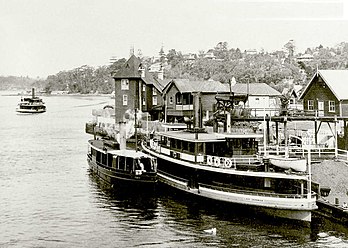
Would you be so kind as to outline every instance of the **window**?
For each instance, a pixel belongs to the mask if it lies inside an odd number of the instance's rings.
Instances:
[[[128,95],[123,95],[123,104],[124,106],[128,105]]]
[[[145,106],[146,104],[145,98],[142,98],[142,105]]]
[[[170,97],[169,102],[171,104],[173,104],[173,97]]]
[[[314,110],[314,101],[312,100],[308,100],[308,110]]]
[[[335,101],[329,101],[329,112],[335,112]]]
[[[129,90],[129,80],[127,79],[121,79],[121,90]]]
[[[153,96],[157,96],[157,91],[155,90],[153,90]]]
[[[146,90],[146,86],[147,85],[143,84],[142,89],[143,92],[147,91]]]
[[[157,101],[157,96],[153,96],[153,105],[157,105],[158,104]]]

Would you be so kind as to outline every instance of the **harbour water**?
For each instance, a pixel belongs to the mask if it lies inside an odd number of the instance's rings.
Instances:
[[[313,224],[307,227],[279,220],[262,218],[256,214],[234,206],[225,206],[207,203],[183,196],[170,191],[162,191],[152,195],[140,195],[136,192],[127,194],[120,192],[111,192],[89,174],[86,160],[87,140],[92,137],[84,132],[85,122],[91,120],[92,109],[101,108],[112,100],[108,97],[94,96],[43,96],[47,109],[46,113],[34,115],[20,115],[14,112],[20,96],[10,96],[0,92],[0,110],[1,116],[0,127],[1,153],[0,164],[0,211],[1,215],[0,234],[0,247],[348,247],[348,231],[345,227],[320,218],[314,218]],[[216,227],[216,235],[204,231]]]

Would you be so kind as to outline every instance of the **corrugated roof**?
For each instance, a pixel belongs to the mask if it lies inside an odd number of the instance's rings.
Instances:
[[[282,94],[268,85],[264,83],[249,83],[249,95],[260,95],[275,96],[279,96]],[[237,94],[247,94],[248,92],[248,84],[247,84],[238,83],[233,86],[232,87],[232,92],[236,93]]]
[[[339,100],[348,99],[348,70],[319,70],[318,72],[325,82],[330,88],[331,90],[336,96]]]
[[[222,92],[226,92],[226,88],[225,85],[218,81],[209,80],[205,81],[204,80],[198,81],[191,81],[187,79],[174,79],[173,82],[181,93],[194,92],[211,93]]]
[[[318,74],[324,81],[328,86],[333,93],[337,98],[339,100],[344,100],[348,99],[348,70],[319,70],[314,74],[312,78],[303,91],[299,99],[303,99],[314,79],[317,75],[318,72]]]

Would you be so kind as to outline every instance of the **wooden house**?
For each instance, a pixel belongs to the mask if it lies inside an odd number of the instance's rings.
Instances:
[[[304,112],[308,115],[319,116],[331,116],[348,117],[348,70],[318,70],[314,75],[303,91],[300,97],[303,101],[304,108]]]
[[[191,81],[187,79],[172,79],[163,90],[163,95],[165,103],[166,122],[184,122],[185,117],[192,119],[194,115],[194,96],[199,93],[200,102],[200,106],[201,116],[206,119],[210,118],[208,114],[213,112],[214,105],[216,101],[215,98],[217,92],[221,92],[226,93],[230,91],[225,85],[220,82],[212,80],[203,81]]]

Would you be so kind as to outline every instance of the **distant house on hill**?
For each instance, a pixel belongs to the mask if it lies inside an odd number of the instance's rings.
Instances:
[[[333,116],[348,117],[348,70],[318,70],[314,75],[303,91],[300,97],[303,101],[304,109],[305,113],[312,115],[323,116]]]

